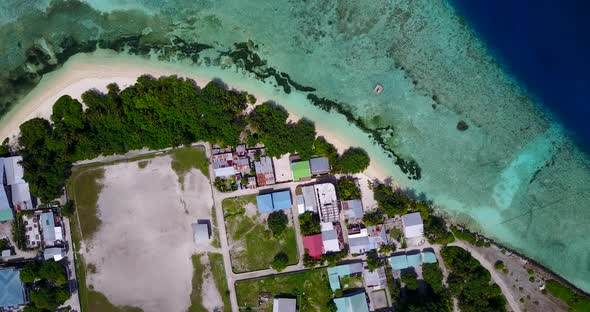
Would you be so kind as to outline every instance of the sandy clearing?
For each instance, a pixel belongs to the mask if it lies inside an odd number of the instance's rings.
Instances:
[[[88,284],[104,294],[115,305],[137,306],[147,312],[154,311],[186,311],[190,304],[190,298],[193,267],[190,259],[193,254],[217,250],[212,247],[197,248],[193,241],[192,223],[199,219],[211,219],[212,201],[208,179],[195,169],[189,172],[184,180],[188,182],[185,192],[181,192],[176,173],[171,168],[172,157],[168,156],[153,158],[146,168],[139,168],[136,162],[122,163],[106,166],[103,182],[104,186],[98,201],[98,209],[102,224],[89,246],[88,251],[83,254],[87,262],[96,265],[96,274],[88,273]]]
[[[59,97],[67,94],[79,100],[82,93],[89,89],[97,89],[104,92],[108,84],[115,82],[122,89],[134,83],[139,76],[147,74],[157,77],[164,75],[177,75],[194,79],[199,86],[205,86],[210,80],[189,71],[181,65],[159,64],[140,58],[118,58],[110,51],[101,51],[93,54],[79,54],[72,57],[64,64],[62,68],[51,73],[44,75],[38,86],[31,92],[0,120],[0,139],[9,138],[11,142],[15,142],[18,134],[20,124],[30,119],[37,117],[47,118],[51,115],[52,106]],[[310,120],[315,122],[318,136],[323,136],[341,152],[351,146],[344,133],[335,133],[329,129],[322,126],[320,120]],[[365,172],[369,177],[383,180],[389,176],[383,164],[372,160],[370,166]],[[245,90],[257,97],[257,103],[261,103],[271,99],[260,95],[253,90]],[[290,112],[290,120],[296,120],[300,117]]]
[[[202,302],[204,307],[209,311],[223,311],[223,301],[220,293],[216,286],[211,269],[211,266],[207,255],[202,255],[200,259],[201,260],[201,264],[205,266],[205,269],[203,273],[203,282],[201,290]]]

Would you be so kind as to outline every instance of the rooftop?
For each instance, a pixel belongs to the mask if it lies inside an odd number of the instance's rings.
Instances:
[[[12,268],[0,269],[0,308],[16,307],[24,304],[24,291],[22,283],[20,279],[20,272]]]
[[[289,155],[283,155],[283,157],[279,158],[274,158],[273,156],[273,161],[275,172],[275,178],[277,183],[282,182],[292,181],[293,180],[293,176],[291,168],[291,164],[289,159]]]
[[[312,175],[318,175],[328,173],[330,172],[330,167],[328,158],[324,157],[319,157],[317,158],[313,158],[309,161],[310,171]]]
[[[45,212],[40,215],[40,225],[42,232],[43,240],[46,244],[50,244],[54,242],[56,239],[55,230],[54,215],[52,211],[48,211],[50,212]]]
[[[274,209],[275,210],[281,210],[290,209],[292,206],[291,194],[290,191],[286,190],[285,191],[273,192],[272,194],[272,198]]]
[[[405,227],[406,226],[422,225],[423,223],[419,212],[417,212],[408,214],[402,216],[402,221]]]
[[[274,210],[272,196],[271,194],[261,194],[256,197],[258,210],[261,213],[268,213],[273,211]]]
[[[334,299],[334,304],[335,302],[337,308],[337,312],[368,312],[369,310],[367,302],[365,293],[364,292],[353,295]]]
[[[273,312],[296,312],[296,299],[294,298],[275,298],[273,301]]]
[[[354,200],[350,200],[342,201],[341,204],[343,214],[345,218],[350,220],[350,219],[354,220],[355,219],[362,219],[363,217],[363,211],[362,204],[361,200],[356,199]]]
[[[423,253],[422,251],[423,262],[426,263],[437,263],[437,260],[435,254],[429,251],[424,251]]]
[[[323,247],[323,245],[322,234],[316,234],[314,235],[304,236],[303,239],[303,243],[304,247],[307,251],[309,256],[316,259],[319,259],[324,252]]]
[[[395,270],[400,270],[408,268],[407,258],[405,254],[401,254],[401,255],[392,256],[390,259],[392,269]]]
[[[421,265],[422,263],[422,258],[420,253],[417,253],[413,254],[406,254],[408,266],[411,267],[417,267]]]
[[[206,223],[193,223],[192,225],[194,233],[194,239],[195,243],[200,244],[209,242],[210,238],[209,225]]]
[[[24,168],[18,163],[23,160],[21,156],[15,156],[3,158],[3,165],[6,176],[7,185],[11,185],[21,183],[26,183],[23,178],[24,172]]]
[[[311,172],[309,164],[309,161],[298,161],[300,162],[295,162],[291,163],[291,167],[293,174],[293,180],[295,181],[299,181],[299,180],[311,177]]]

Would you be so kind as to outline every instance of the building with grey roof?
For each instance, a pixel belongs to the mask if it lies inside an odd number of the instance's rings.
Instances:
[[[423,222],[419,212],[407,214],[402,216],[402,223],[404,231],[405,238],[413,238],[422,236],[424,232],[423,226]]]
[[[313,186],[304,186],[302,187],[301,187],[303,199],[304,199],[304,207],[305,211],[319,212],[318,211],[318,204],[317,199],[315,194],[315,190]]]
[[[210,240],[210,236],[209,225],[206,221],[201,223],[193,223],[192,225],[194,233],[194,240],[197,245],[207,244]]]
[[[258,186],[272,185],[276,183],[274,170],[273,167],[273,163],[271,158],[267,156],[262,156],[259,161],[255,161],[254,164],[256,174],[256,178]]]
[[[359,236],[357,237],[349,237],[348,241],[350,253],[353,254],[363,254],[368,251],[370,250],[369,245],[369,240],[368,236]]]
[[[65,251],[60,247],[50,247],[52,248],[47,248],[43,250],[43,257],[45,261],[52,259],[56,261],[58,261],[65,257]]]
[[[319,157],[315,158],[309,159],[310,169],[312,176],[315,176],[329,173],[330,171],[330,167],[328,158],[324,157]]]
[[[297,311],[296,306],[296,299],[294,298],[274,298],[273,303],[273,312],[295,312]]]
[[[346,220],[350,222],[355,222],[361,220],[362,220],[364,212],[363,211],[362,204],[361,200],[355,199],[356,200],[351,200],[341,201],[341,204],[342,212]]]
[[[40,214],[39,218],[39,222],[41,230],[41,236],[42,234],[43,241],[46,246],[50,245],[54,245],[58,239],[60,240],[64,239],[62,235],[57,235],[56,231],[55,220],[54,215],[52,211],[48,211]],[[59,230],[61,231],[61,227]]]

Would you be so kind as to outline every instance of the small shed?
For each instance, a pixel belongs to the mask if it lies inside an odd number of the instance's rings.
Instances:
[[[290,191],[286,190],[285,191],[273,192],[272,195],[272,199],[274,210],[281,210],[290,209],[292,206],[291,194]]]
[[[310,171],[312,176],[320,175],[329,173],[330,171],[330,167],[328,158],[324,157],[316,157],[318,158],[313,158],[309,161]]]
[[[419,212],[407,214],[402,216],[402,223],[405,237],[409,239],[409,238],[413,238],[422,236],[424,232],[423,227],[423,222]]]
[[[291,163],[291,167],[293,174],[293,180],[295,181],[299,181],[303,179],[306,179],[311,177],[311,172],[310,168],[309,161],[298,161],[300,162],[295,162]]]
[[[211,237],[209,228],[209,224],[205,222],[201,222],[203,223],[193,223],[192,225],[194,232],[194,239],[195,243],[199,245],[204,244],[209,242]]]
[[[296,299],[294,298],[275,298],[273,301],[273,312],[296,312]]]
[[[258,210],[261,213],[269,213],[273,211],[273,199],[271,194],[261,194],[256,197]]]

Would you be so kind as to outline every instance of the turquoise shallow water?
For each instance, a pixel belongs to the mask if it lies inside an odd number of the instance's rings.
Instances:
[[[46,12],[47,2],[39,2],[38,11],[17,1],[0,3],[0,66],[6,69],[0,76],[1,103],[14,102],[34,85],[38,76],[78,51],[92,51],[97,45],[133,54],[148,55],[154,62],[183,60],[187,66],[218,76],[230,83],[273,92],[275,98],[290,99],[287,107],[302,114],[321,116],[325,114],[308,103],[303,92],[292,87],[288,96],[272,76],[263,84],[254,76],[271,67],[290,76],[296,83],[317,89],[312,93],[341,103],[373,130],[393,127],[393,132],[379,131],[387,146],[406,159],[414,159],[422,169],[421,180],[408,179],[390,159],[378,155],[400,184],[432,199],[444,212],[547,266],[584,290],[590,291],[590,241],[586,236],[590,231],[590,160],[572,142],[567,133],[500,68],[460,17],[444,2],[422,0],[381,2],[359,1],[258,1],[168,1],[89,1],[91,6],[57,2]],[[237,60],[234,43],[249,41],[253,51],[267,62],[265,66],[249,68],[249,63]],[[323,118],[323,127],[346,130],[348,126],[343,118]],[[382,95],[375,95],[372,90],[376,82],[385,86]],[[465,131],[457,130],[458,121],[465,121],[470,127]]]

